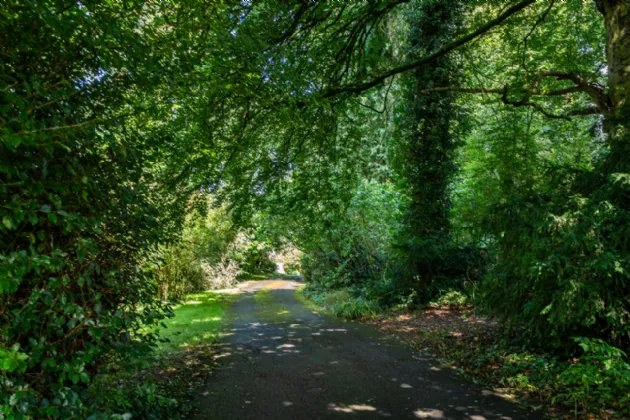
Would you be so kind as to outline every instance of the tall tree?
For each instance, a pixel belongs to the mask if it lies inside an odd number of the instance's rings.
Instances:
[[[407,83],[406,119],[402,122],[403,136],[401,155],[401,169],[409,190],[411,199],[406,220],[407,236],[405,246],[410,272],[420,283],[413,286],[423,289],[431,284],[441,269],[441,260],[450,241],[449,214],[451,206],[449,188],[455,169],[453,158],[458,142],[457,124],[458,112],[455,102],[456,96],[453,92],[441,93],[424,91],[437,86],[449,86],[458,84],[459,78],[456,61],[452,55],[444,55],[423,66],[414,69]],[[411,56],[431,54],[452,40],[458,28],[462,11],[461,2],[429,1],[418,1],[412,3],[408,12],[410,23],[409,47]]]

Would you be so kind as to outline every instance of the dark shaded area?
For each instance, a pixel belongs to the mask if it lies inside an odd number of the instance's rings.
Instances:
[[[532,419],[536,417],[517,405],[459,377],[429,357],[418,356],[409,348],[366,326],[338,321],[308,310],[294,295],[299,282],[277,281],[251,282],[244,286],[242,295],[230,308],[224,344],[217,358],[221,366],[195,398],[194,404],[198,410],[196,419],[280,419],[363,418],[490,419]],[[263,287],[269,290],[256,295]]]

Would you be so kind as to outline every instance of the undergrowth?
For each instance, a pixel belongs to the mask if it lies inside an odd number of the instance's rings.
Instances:
[[[162,342],[156,350],[146,361],[143,368],[133,372],[118,368],[115,360],[111,360],[104,374],[99,376],[92,387],[99,400],[125,412],[127,416],[118,418],[163,419],[172,419],[191,412],[191,408],[188,403],[191,395],[191,390],[202,385],[206,376],[216,366],[213,357],[220,333],[225,307],[230,301],[230,296],[209,292],[188,295],[186,301],[173,309],[174,316],[164,321],[165,329],[161,332]]]
[[[470,290],[465,290],[463,291],[451,288],[444,290],[440,290],[438,294],[433,298],[429,304],[431,306],[452,306],[457,307],[470,305],[472,301]]]
[[[357,291],[350,289],[340,289],[332,291],[326,291],[306,286],[300,292],[317,306],[338,317],[349,319],[358,319],[372,317],[376,315],[382,311],[382,307],[375,301],[362,296],[357,296]]]
[[[442,327],[432,329],[423,324],[431,317],[423,318],[422,314],[417,317],[422,321],[417,324],[399,321],[391,315],[385,315],[376,321],[384,332],[391,333],[424,353],[433,355],[446,366],[473,380],[494,388],[501,392],[517,395],[533,409],[546,410],[554,417],[589,419],[630,418],[630,366],[626,353],[598,339],[584,338],[573,338],[576,344],[569,342],[564,352],[545,352],[515,344],[500,333],[499,326],[450,321],[450,326],[457,323],[459,327]],[[458,317],[464,318],[469,314],[465,312]]]

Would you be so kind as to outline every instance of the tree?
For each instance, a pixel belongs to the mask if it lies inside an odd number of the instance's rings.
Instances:
[[[459,141],[457,122],[460,112],[455,105],[455,93],[425,92],[433,86],[448,86],[456,84],[459,77],[456,60],[452,55],[446,55],[415,69],[407,87],[406,118],[402,127],[404,139],[400,156],[403,175],[411,198],[406,218],[406,228],[404,244],[409,266],[409,275],[415,279],[410,286],[426,296],[436,278],[444,274],[443,262],[451,244],[449,224],[450,202],[450,187],[455,169],[454,162],[454,153]],[[410,55],[429,54],[451,40],[460,25],[460,17],[463,11],[460,3],[433,1],[411,4],[408,13],[410,17]]]

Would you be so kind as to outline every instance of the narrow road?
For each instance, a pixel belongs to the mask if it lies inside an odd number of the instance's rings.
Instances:
[[[196,395],[194,405],[198,410],[197,419],[365,419],[380,418],[403,419],[533,419],[537,417],[517,405],[459,377],[430,358],[421,356],[406,346],[364,325],[341,321],[310,311],[294,294],[300,283],[281,280],[246,282],[234,303],[229,307],[223,347],[218,355],[220,366],[209,379],[205,388]]]

